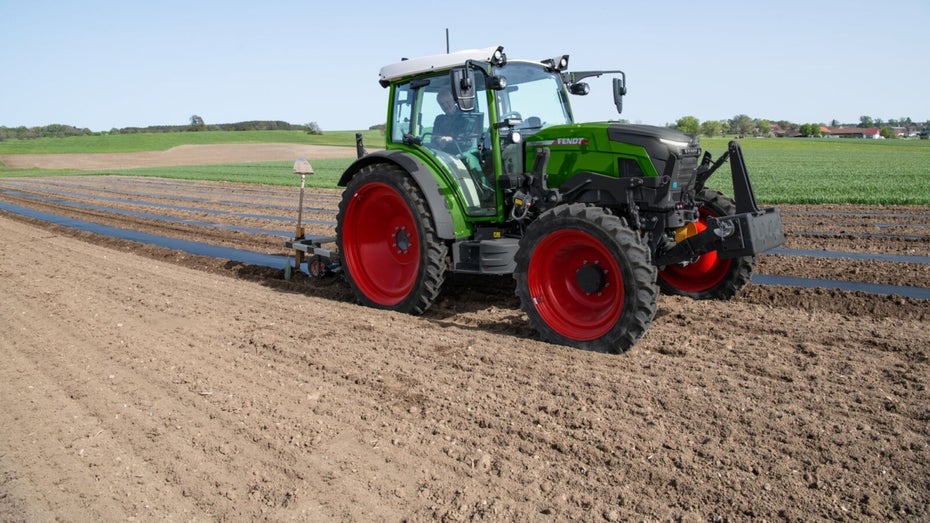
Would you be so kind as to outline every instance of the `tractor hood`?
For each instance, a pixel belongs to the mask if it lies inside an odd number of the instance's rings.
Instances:
[[[698,137],[689,135],[676,130],[664,127],[641,125],[611,124],[607,129],[607,134],[610,141],[642,146],[647,152],[659,174],[671,174],[667,171],[670,166],[670,159],[674,158],[679,160],[684,157],[696,157],[700,155],[700,145]]]
[[[655,126],[622,124],[607,122],[559,125],[547,127],[526,138],[526,166],[531,168],[537,147],[549,147],[551,155],[548,172],[553,187],[581,171],[589,171],[617,177],[639,176],[643,177],[668,176],[680,176],[682,167],[696,168],[701,151],[699,139],[673,129]]]
[[[688,149],[700,147],[698,137],[689,135],[674,129],[663,127],[643,125],[615,124],[609,124],[607,131],[608,137],[612,141],[641,145],[649,152],[651,157],[665,157],[670,153],[687,153]]]

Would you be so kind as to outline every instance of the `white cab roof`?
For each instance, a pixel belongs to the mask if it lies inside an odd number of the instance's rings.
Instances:
[[[389,82],[399,78],[434,70],[449,69],[464,64],[467,60],[490,61],[498,46],[479,49],[464,50],[451,53],[425,56],[401,61],[382,67],[380,71],[380,78],[382,82]]]

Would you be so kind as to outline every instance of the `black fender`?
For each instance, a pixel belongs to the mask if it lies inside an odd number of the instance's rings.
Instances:
[[[435,225],[438,236],[443,239],[450,240],[455,239],[453,219],[439,186],[431,170],[418,159],[402,151],[392,150],[383,150],[368,154],[358,159],[349,166],[340,178],[338,185],[344,188],[362,168],[379,163],[392,163],[405,170],[410,175],[424,195],[435,221]]]

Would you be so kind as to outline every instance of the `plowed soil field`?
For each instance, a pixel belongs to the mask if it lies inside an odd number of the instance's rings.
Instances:
[[[282,254],[296,218],[297,188],[111,176],[0,179],[0,297],[0,521],[224,520],[393,521],[863,520],[930,520],[930,300],[918,297],[930,287],[930,207],[781,206],[789,238],[782,250],[757,259],[758,280],[727,303],[661,296],[658,316],[643,339],[623,356],[591,353],[541,342],[520,310],[511,278],[451,278],[427,315],[416,317],[357,306],[342,280],[312,280],[301,273],[285,282],[282,268],[245,264],[54,224],[9,211],[13,205],[98,224],[268,254]],[[303,217],[311,234],[332,234],[339,191],[314,189],[307,192]],[[825,280],[822,287],[769,284],[780,277]],[[836,281],[853,282],[853,291],[832,288]]]

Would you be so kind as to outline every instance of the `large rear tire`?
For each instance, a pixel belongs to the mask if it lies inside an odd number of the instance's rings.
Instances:
[[[447,247],[437,236],[433,217],[421,191],[409,175],[399,167],[389,164],[379,164],[363,168],[349,183],[340,202],[336,228],[337,240],[347,281],[360,302],[369,306],[420,315],[427,310],[438,294],[445,276]]]
[[[658,291],[655,268],[650,261],[649,251],[634,232],[618,217],[604,213],[603,209],[582,204],[559,205],[544,213],[527,228],[516,256],[516,291],[523,309],[543,339],[547,341],[593,351],[619,353],[626,351],[645,333],[655,316]]]
[[[659,283],[662,293],[687,296],[696,299],[708,299],[727,300],[731,298],[749,282],[755,260],[753,256],[749,256],[727,259],[719,258],[716,252],[712,251],[701,256],[695,261],[685,265],[679,264],[667,266],[659,272]],[[699,211],[699,220],[695,224],[697,233],[707,230],[706,222],[708,217],[715,217],[735,214],[735,202],[719,192],[711,189],[703,189],[695,198]]]

